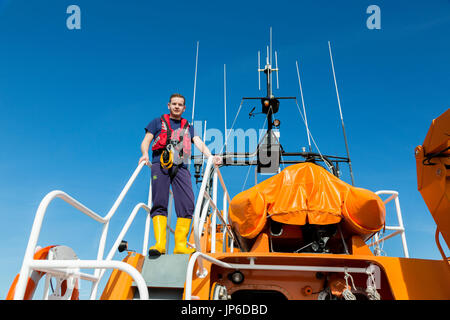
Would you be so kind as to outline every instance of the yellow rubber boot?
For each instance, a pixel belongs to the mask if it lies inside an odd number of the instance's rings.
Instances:
[[[174,254],[190,254],[196,251],[194,248],[187,248],[187,238],[189,231],[190,224],[192,219],[186,218],[177,218],[177,222],[174,236],[175,240]]]
[[[156,242],[155,246],[150,247],[148,254],[149,254],[149,257],[156,257],[162,255],[160,254],[165,254],[166,250],[165,251],[166,243],[166,235],[167,217],[162,215],[157,215],[152,218],[153,224],[154,234]]]

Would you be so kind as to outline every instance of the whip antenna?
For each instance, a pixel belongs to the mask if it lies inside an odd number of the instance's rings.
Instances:
[[[270,27],[269,43],[270,45],[270,59],[268,60],[268,64],[273,65],[272,58],[273,57],[272,52],[272,27]],[[272,73],[270,73],[270,83],[272,83]]]
[[[194,123],[194,116],[195,106],[196,90],[197,74],[198,56],[199,45],[199,41],[197,41],[196,60],[195,66],[194,85],[193,99],[192,110],[192,119],[191,124],[193,127]],[[189,160],[188,168],[190,171],[190,167],[191,163]]]
[[[331,63],[334,80],[334,82],[336,90],[338,104],[340,113],[341,121],[343,132],[345,143],[347,155],[349,163],[350,175],[351,175],[352,185],[354,185],[354,179],[353,175],[351,162],[349,152],[348,144],[346,134],[343,117],[340,101],[338,89],[335,72],[332,54],[331,48],[330,41],[328,41],[328,45],[329,49]]]
[[[195,70],[194,83],[193,101],[192,114],[192,119],[191,123],[193,126],[194,120],[195,102],[196,94],[196,89],[197,75],[198,57],[199,45],[199,41],[197,41],[196,58]]]
[[[279,68],[278,70],[277,57],[277,51],[275,51],[275,67],[277,79],[277,89],[279,89],[279,81],[278,72]]]
[[[226,103],[226,64],[224,64],[224,118],[225,136],[225,152],[226,154],[227,142],[227,120]]]
[[[303,112],[305,116],[305,125],[307,130],[307,134],[309,147],[309,151],[312,152],[312,150],[310,138],[310,133],[308,125],[306,113],[304,100],[303,95],[301,82],[299,70],[298,63],[296,60],[296,64],[298,79],[299,85],[301,97],[303,108]]]
[[[258,75],[258,89],[261,90],[260,75],[261,68],[260,67],[260,51],[258,51],[258,73],[257,71]]]

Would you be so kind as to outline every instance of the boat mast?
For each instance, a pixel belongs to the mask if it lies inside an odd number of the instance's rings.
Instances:
[[[266,99],[263,103],[266,108],[268,108],[265,113],[267,114],[267,121],[268,125],[267,134],[267,139],[268,145],[271,145],[271,132],[273,127],[273,123],[272,116],[277,110],[273,110],[273,106],[271,102],[274,98],[272,91],[272,73],[277,71],[277,90],[278,88],[278,75],[277,58],[277,54],[275,50],[275,62],[276,66],[274,69],[272,66],[272,27],[270,27],[270,37],[269,46],[267,46],[266,64],[264,69],[260,69],[260,54],[258,51],[258,80],[260,85],[259,74],[260,72],[264,72],[266,75],[266,80],[267,94]]]
[[[280,100],[292,100],[297,101],[297,97],[284,97],[274,96],[272,91],[274,86],[272,79],[273,72],[276,72],[276,88],[279,89],[278,65],[277,60],[278,56],[276,50],[274,53],[275,61],[272,60],[272,29],[270,26],[270,44],[266,46],[265,66],[261,69],[261,51],[258,51],[258,64],[257,68],[258,78],[258,89],[261,90],[261,73],[263,72],[266,76],[266,94],[258,97],[243,97],[240,104],[234,120],[231,125],[230,129],[227,128],[227,89],[226,66],[224,63],[223,76],[224,103],[225,121],[225,140],[221,151],[224,166],[257,166],[256,173],[271,174],[279,172],[279,164],[297,164],[295,163],[305,162],[297,159],[288,160],[289,157],[302,157],[308,161],[314,162],[319,161],[324,162],[328,168],[335,176],[339,177],[339,173],[338,166],[339,162],[350,164],[350,169],[353,185],[353,174],[349,158],[322,154],[316,144],[307,124],[307,120],[304,119],[308,136],[309,152],[304,151],[300,152],[285,152],[277,138],[273,136],[272,129],[280,127],[280,121],[272,118],[279,110],[280,104]],[[229,153],[227,149],[228,136],[227,131],[231,132],[244,102],[249,100],[260,101],[262,110],[257,113],[266,115],[267,127],[266,138],[263,143],[264,136],[259,142],[254,152],[233,153]],[[192,159],[197,159],[195,177],[198,184],[201,175],[202,156],[192,156]],[[306,116],[304,101],[299,72],[298,62],[296,62],[303,107]],[[312,152],[312,142],[316,146],[318,153]],[[249,114],[250,118],[254,115],[255,105]],[[346,140],[347,154],[349,154],[347,140]],[[236,161],[233,159],[244,159],[244,161]],[[302,114],[300,108],[296,102],[301,116]],[[342,124],[343,122],[342,112],[340,107]],[[343,126],[345,139],[346,138],[345,129]],[[256,160],[250,159],[256,156]],[[198,43],[197,45],[197,56],[198,54]],[[338,96],[339,108],[340,102]],[[226,151],[222,153],[223,148]],[[333,69],[334,74],[334,65],[332,65]]]

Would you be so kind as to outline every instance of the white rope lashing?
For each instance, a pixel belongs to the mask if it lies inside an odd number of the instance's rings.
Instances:
[[[366,271],[367,276],[368,274],[367,284],[366,293],[370,301],[371,300],[380,300],[381,298],[376,288],[376,284],[374,276],[372,270],[372,268],[368,268]]]
[[[349,290],[349,287],[348,278],[350,278],[353,286],[354,290],[356,290],[356,287],[354,283],[353,278],[347,271],[348,270],[344,270],[344,274],[345,274],[344,278],[346,283],[346,287],[342,293],[343,296],[345,300],[356,300],[356,296],[351,292],[352,287],[351,285]]]

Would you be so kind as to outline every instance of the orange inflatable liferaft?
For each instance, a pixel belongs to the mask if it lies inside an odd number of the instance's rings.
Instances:
[[[230,218],[234,227],[243,237],[251,239],[257,236],[264,227],[268,218],[284,224],[299,225],[311,224],[324,225],[342,223],[344,229],[351,233],[361,235],[365,238],[380,230],[385,224],[385,209],[383,201],[374,193],[368,190],[352,186],[339,179],[320,166],[312,163],[307,162],[289,166],[278,174],[269,178],[249,189],[240,193],[233,198],[230,204]]]

